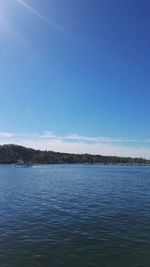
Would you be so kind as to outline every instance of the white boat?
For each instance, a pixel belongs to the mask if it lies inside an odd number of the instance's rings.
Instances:
[[[20,159],[21,160],[17,160],[16,163],[13,164],[13,167],[25,167],[23,168],[27,167],[31,167],[32,165],[32,163],[30,162],[24,162],[24,161]]]

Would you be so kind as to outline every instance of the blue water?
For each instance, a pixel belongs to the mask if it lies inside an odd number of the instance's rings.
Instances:
[[[145,267],[150,266],[150,167],[120,166],[80,165],[41,165],[30,168],[13,168],[9,165],[0,165],[0,267],[10,266],[15,267],[57,266],[70,267],[75,266],[128,267]]]

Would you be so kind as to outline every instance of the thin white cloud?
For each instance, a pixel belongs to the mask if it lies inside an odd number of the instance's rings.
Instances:
[[[51,21],[50,19],[43,15],[39,12],[24,1],[22,0],[15,0],[25,8],[29,10],[31,12],[36,16],[40,18],[42,20],[47,23],[54,28],[62,33],[71,37],[71,38],[75,38],[72,34],[65,29],[59,25]]]
[[[6,137],[10,138],[15,136],[15,134],[14,133],[6,132],[0,132],[0,137],[3,137],[8,138]]]
[[[74,134],[70,134],[72,135],[69,135],[65,137],[64,138],[64,139],[73,140],[89,141],[90,142],[99,142],[114,143],[128,142],[130,143],[134,142],[138,142],[138,140],[132,139],[126,139],[118,138],[102,137],[104,136],[96,137],[81,136]]]
[[[139,142],[139,140],[134,139],[130,139],[114,138],[106,137],[102,136],[94,137],[85,136],[81,136],[77,134],[71,134],[63,136],[56,135],[51,131],[46,131],[39,137],[44,138],[50,139],[55,138],[61,140],[72,140],[77,141],[94,142],[111,143],[132,143]]]
[[[40,136],[41,138],[45,138],[48,139],[52,138],[56,138],[56,135],[52,134],[54,133],[50,131],[46,131],[41,135]]]

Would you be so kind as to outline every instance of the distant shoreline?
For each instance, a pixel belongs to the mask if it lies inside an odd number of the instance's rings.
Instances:
[[[43,151],[16,145],[12,144],[8,144],[10,145],[0,145],[0,164],[10,164],[14,163],[18,160],[20,159],[24,161],[25,162],[30,162],[33,164],[86,164],[107,165],[128,166],[150,166],[150,160],[148,160],[141,158],[123,157],[113,156],[93,155],[85,153],[85,154],[64,153],[51,151]]]
[[[146,166],[150,167],[150,164],[125,164],[127,163],[122,164],[116,163],[117,164],[113,163],[69,163],[65,162],[67,163],[63,162],[65,163],[33,163],[33,165],[89,165],[104,166],[139,166],[143,167],[141,166]],[[0,165],[11,165],[15,163],[16,162],[0,162]]]

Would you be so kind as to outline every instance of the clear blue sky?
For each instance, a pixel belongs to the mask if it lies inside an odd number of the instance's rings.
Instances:
[[[128,1],[118,0],[82,0],[78,1],[72,0],[6,0],[1,2],[0,19],[0,144],[12,142],[35,146],[32,142],[37,138],[40,148],[49,149],[72,151],[74,149],[71,145],[78,145],[76,152],[86,152],[108,154],[110,148],[110,154],[121,154],[121,147],[124,155],[133,155],[150,157],[150,126],[149,122],[150,104],[150,0],[132,0]],[[63,147],[53,146],[53,142],[63,143]],[[76,138],[66,139],[69,134],[77,134]],[[55,133],[53,137],[45,131]],[[108,141],[104,139],[99,137],[108,137]],[[47,136],[42,139],[42,135]]]

